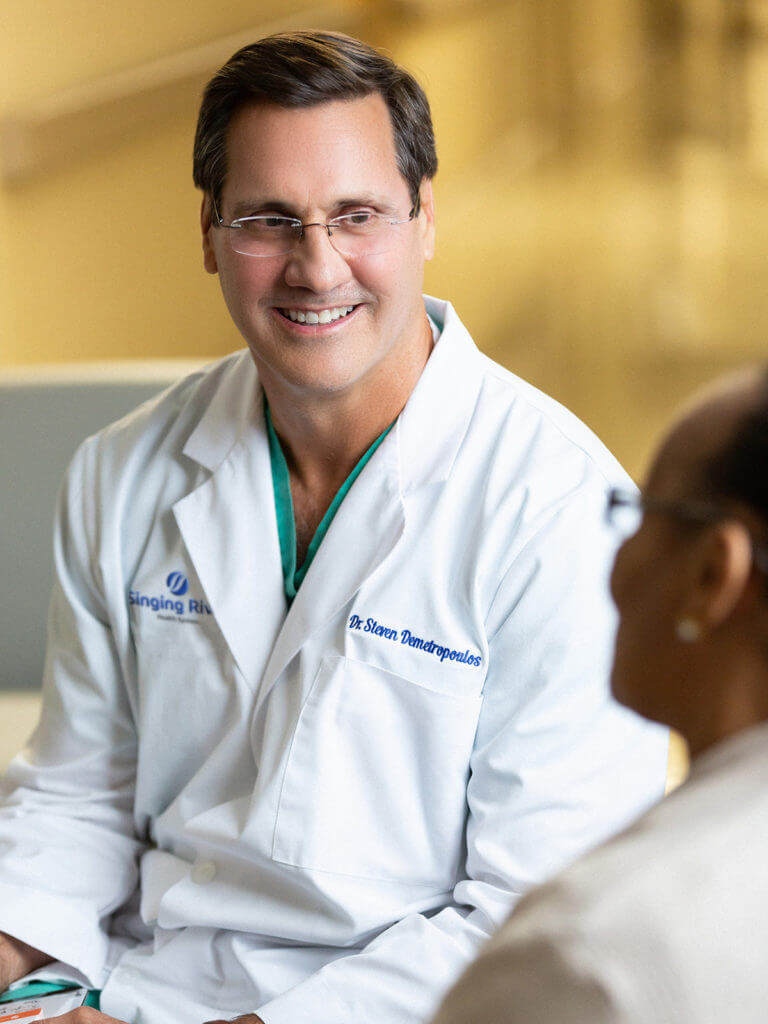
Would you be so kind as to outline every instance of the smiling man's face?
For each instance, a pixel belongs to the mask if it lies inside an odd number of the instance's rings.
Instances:
[[[421,297],[424,261],[433,255],[434,231],[431,183],[422,183],[420,215],[393,229],[386,253],[350,258],[335,251],[324,227],[309,227],[295,250],[285,256],[255,257],[234,252],[229,229],[211,226],[209,199],[202,204],[205,268],[219,274],[222,290],[232,318],[248,344],[265,386],[314,396],[376,386],[379,381],[409,372],[414,358],[424,361],[425,314]],[[296,109],[261,104],[244,107],[234,115],[227,137],[228,170],[218,211],[226,224],[239,217],[268,214],[290,215],[310,224],[360,210],[376,212],[398,220],[407,218],[412,206],[407,184],[397,167],[394,136],[387,106],[379,94]],[[354,308],[330,322],[309,323],[317,318],[322,322],[350,307]]]

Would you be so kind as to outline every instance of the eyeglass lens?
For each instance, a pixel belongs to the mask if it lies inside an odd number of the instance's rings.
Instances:
[[[235,223],[230,232],[230,238],[233,249],[240,254],[264,257],[286,255],[297,247],[305,231],[313,228],[327,231],[332,246],[342,255],[353,257],[377,255],[387,251],[394,242],[399,225],[379,216],[368,215],[366,220],[340,219],[327,225],[321,224],[302,225],[296,221],[286,218],[245,218]]]
[[[635,534],[640,527],[643,515],[642,503],[632,495],[613,491],[609,493],[606,511],[608,520],[622,538],[626,539]]]

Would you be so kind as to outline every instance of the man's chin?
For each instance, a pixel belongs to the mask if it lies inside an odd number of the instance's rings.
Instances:
[[[339,397],[354,390],[360,379],[360,375],[351,372],[348,363],[341,366],[332,365],[321,368],[314,366],[310,368],[300,367],[261,367],[257,361],[260,378],[268,393],[272,390],[288,391],[294,394],[297,400],[302,399],[308,400]]]

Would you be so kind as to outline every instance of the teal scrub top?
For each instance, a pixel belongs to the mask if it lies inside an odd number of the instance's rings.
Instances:
[[[316,530],[301,566],[297,568],[296,535],[288,466],[281,446],[273,425],[270,412],[265,397],[265,411],[268,434],[274,495],[285,592],[289,602],[293,600],[326,533],[344,498],[363,469],[394,425],[387,427],[364,453],[342,485],[324,515]]]

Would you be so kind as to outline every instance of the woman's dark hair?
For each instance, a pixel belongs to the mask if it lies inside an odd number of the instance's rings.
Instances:
[[[742,503],[756,513],[768,527],[768,367],[762,371],[757,401],[747,411],[721,449],[712,458],[703,470],[703,482],[706,493],[713,498]]]
[[[226,136],[231,119],[238,109],[249,103],[266,102],[288,108],[309,107],[332,100],[360,98],[378,92],[386,102],[392,122],[398,166],[408,185],[412,203],[416,203],[423,178],[431,179],[437,171],[437,159],[429,104],[423,90],[411,75],[388,58],[362,42],[342,34],[329,32],[294,32],[274,34],[239,50],[214,76],[204,91],[194,143],[193,174],[195,184],[219,202],[227,170]]]

